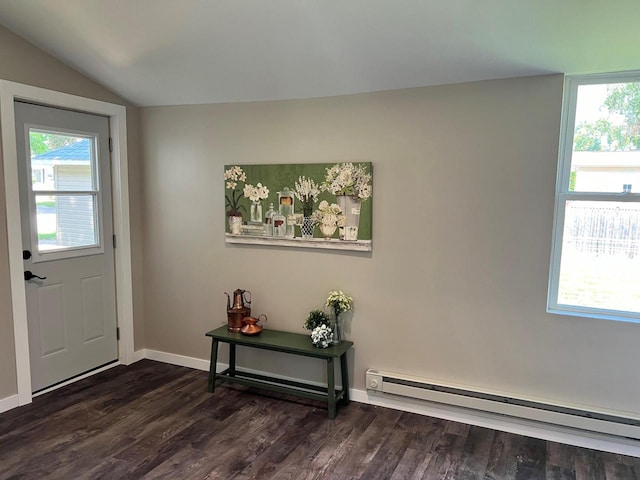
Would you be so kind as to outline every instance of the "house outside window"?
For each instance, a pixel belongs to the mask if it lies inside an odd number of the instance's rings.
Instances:
[[[640,71],[615,74],[567,77],[565,87],[556,194],[556,201],[548,302],[548,312],[640,322]]]

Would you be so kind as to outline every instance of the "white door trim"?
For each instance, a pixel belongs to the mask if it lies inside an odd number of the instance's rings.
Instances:
[[[126,121],[126,107],[4,80],[0,80],[0,119],[4,173],[9,262],[16,363],[16,371],[19,406],[32,402],[26,301],[22,257],[22,247],[14,105],[14,100],[24,100],[40,104],[108,116],[113,144],[112,161],[113,227],[118,240],[115,252],[116,305],[120,333],[119,350],[119,362],[128,365],[134,361],[133,348],[134,343],[130,231]]]

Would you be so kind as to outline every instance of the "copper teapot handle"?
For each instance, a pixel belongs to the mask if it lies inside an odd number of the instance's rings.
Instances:
[[[257,323],[263,320],[263,324],[267,322],[267,318],[268,319],[266,314],[261,314],[257,316],[259,317],[258,318]],[[261,318],[264,317],[264,319]]]
[[[251,303],[251,292],[247,290],[244,290],[242,293],[242,295],[243,301],[250,305]],[[247,301],[245,298],[245,294],[249,294],[249,298]]]

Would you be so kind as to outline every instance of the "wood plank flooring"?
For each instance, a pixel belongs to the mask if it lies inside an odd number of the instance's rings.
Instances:
[[[127,367],[120,366],[34,399],[34,403],[0,414],[0,479],[302,479],[486,479],[637,479],[640,474],[640,459],[579,448],[453,422],[353,402],[339,411],[336,421],[327,420],[326,407],[319,403],[236,386],[221,386],[213,395],[206,392],[208,373],[146,360]]]

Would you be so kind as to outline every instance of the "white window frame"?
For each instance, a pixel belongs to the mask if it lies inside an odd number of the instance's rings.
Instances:
[[[633,82],[640,82],[640,71],[569,76],[565,78],[557,174],[553,233],[547,304],[547,312],[551,313],[630,322],[640,323],[640,313],[561,304],[558,303],[560,267],[562,251],[566,202],[571,200],[586,201],[640,202],[640,194],[632,193],[573,192],[569,191],[571,164],[573,148],[578,87],[584,85]]]
[[[94,132],[66,129],[52,129],[44,126],[33,124],[26,124],[24,133],[25,137],[25,144],[30,149],[30,131],[84,138],[91,140],[91,163],[92,189],[79,191],[67,190],[34,190],[32,185],[29,185],[29,208],[31,223],[30,227],[32,251],[32,263],[44,262],[100,254],[104,253],[104,248],[102,206],[102,187],[98,161],[99,138]],[[93,210],[95,243],[76,247],[66,247],[50,250],[41,250],[39,246],[38,233],[36,196],[58,196],[68,195],[87,196],[93,197]],[[26,161],[27,178],[32,178],[31,162]],[[26,158],[31,158],[30,150]]]

